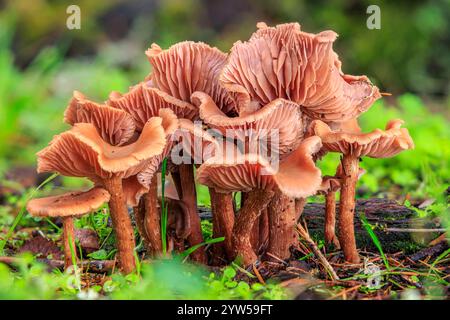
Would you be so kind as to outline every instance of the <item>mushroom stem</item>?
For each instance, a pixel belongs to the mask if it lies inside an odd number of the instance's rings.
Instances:
[[[160,255],[162,252],[162,247],[161,224],[160,213],[158,209],[157,188],[157,175],[155,174],[152,178],[149,186],[149,190],[145,197],[145,209],[144,226],[145,232],[148,238],[151,251],[150,253],[154,256]]]
[[[234,211],[232,193],[220,193],[216,192],[213,188],[209,188],[211,199],[211,205],[213,216],[213,238],[223,237],[225,238],[224,242],[214,245],[221,248],[225,251],[226,256],[230,261],[233,257],[232,235],[235,217],[234,216]],[[217,253],[220,254],[222,250],[219,249]]]
[[[351,263],[359,263],[360,259],[357,250],[355,238],[354,227],[355,201],[355,191],[358,178],[359,158],[350,154],[348,155],[344,155],[341,161],[343,171],[341,183],[340,208],[339,225],[339,241],[343,251],[345,260]]]
[[[151,248],[150,244],[149,239],[146,232],[144,223],[145,219],[145,198],[146,197],[142,196],[139,201],[138,205],[134,207],[133,206],[133,211],[137,228],[140,235],[142,239],[144,246],[149,254],[151,252]]]
[[[180,180],[182,193],[181,198],[185,205],[185,210],[187,210],[191,228],[190,233],[187,238],[190,246],[194,246],[203,242],[203,238],[201,228],[201,223],[197,208],[197,201],[193,168],[193,164],[181,164],[179,167]],[[207,261],[205,252],[203,247],[200,247],[190,255],[194,261],[206,264]]]
[[[65,269],[73,265],[72,252],[73,249],[73,253],[75,260],[76,261],[77,261],[77,257],[75,241],[74,234],[74,225],[73,218],[74,217],[68,216],[62,218],[63,220],[63,238],[64,248],[65,260],[64,258],[65,264],[64,263]],[[72,251],[71,249],[72,246]]]
[[[257,257],[254,251],[250,240],[252,228],[255,222],[258,218],[261,212],[268,204],[272,198],[274,192],[266,190],[257,190],[250,191],[247,195],[243,207],[240,209],[233,228],[233,246],[235,257],[242,259],[243,266],[248,266],[256,261]]]
[[[257,250],[260,250],[267,242],[269,235],[269,227],[268,212],[267,208],[266,208],[261,211],[261,213],[259,219],[259,242]]]
[[[297,237],[295,230],[297,222],[298,215],[295,209],[295,201],[287,196],[278,191],[268,206],[269,220],[269,242],[267,251],[278,258],[283,260],[290,257],[290,247],[296,243]]]
[[[333,243],[336,248],[340,248],[339,240],[338,240],[335,232],[336,216],[336,204],[335,197],[336,191],[329,191],[325,196],[325,239],[326,243],[329,244]]]
[[[300,199],[295,199],[295,209],[297,216],[296,221],[298,222],[303,212],[305,204],[306,204],[306,199],[304,198],[298,198]]]
[[[133,228],[131,222],[128,212],[122,186],[122,178],[115,176],[104,180],[105,189],[110,193],[111,197],[109,203],[110,212],[113,226],[117,239],[118,259],[121,270],[126,274],[133,272],[135,268],[135,261],[134,252],[135,244]]]

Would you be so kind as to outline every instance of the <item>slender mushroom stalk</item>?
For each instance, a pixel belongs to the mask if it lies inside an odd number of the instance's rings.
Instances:
[[[189,219],[191,227],[191,231],[188,237],[188,241],[191,246],[194,246],[203,242],[203,238],[201,228],[200,218],[198,214],[197,207],[197,200],[195,184],[194,173],[193,171],[194,169],[193,165],[189,164],[180,164],[179,169],[181,188],[182,192],[181,199],[185,204]],[[195,261],[201,263],[206,263],[206,255],[203,247],[200,247],[191,254],[191,258]]]
[[[213,238],[225,237],[223,243],[219,243],[214,246],[224,250],[226,258],[230,261],[233,259],[234,255],[232,240],[232,236],[233,228],[235,221],[233,202],[232,193],[220,193],[216,192],[213,188],[209,188],[211,199],[211,205],[213,217]],[[218,253],[220,256],[220,249]]]
[[[100,208],[104,203],[109,201],[111,195],[104,189],[96,187],[88,191],[84,192],[79,191],[67,193],[61,195],[35,199],[29,201],[27,205],[27,210],[32,216],[41,217],[61,217],[63,221],[63,242],[65,269],[73,265],[73,260],[77,261],[73,218],[87,214]]]
[[[77,262],[78,260],[76,251],[76,247],[74,235],[74,224],[73,217],[70,216],[62,218],[63,222],[63,241],[64,255],[65,255],[64,259],[65,263],[64,265],[65,269],[73,265],[73,261]]]
[[[273,191],[269,190],[257,190],[250,191],[243,207],[239,211],[235,222],[235,226],[233,230],[232,245],[233,243],[234,254],[237,259],[242,261],[245,266],[250,265],[257,260],[257,256],[253,248],[250,237],[251,237],[251,231],[261,212],[267,205],[270,201],[273,195]]]
[[[114,228],[117,240],[117,251],[122,270],[126,273],[132,272],[135,268],[135,264],[134,249],[135,245],[134,232],[128,212],[122,186],[122,177],[115,176],[103,180],[103,184],[105,188],[111,195],[109,205],[113,227]]]
[[[354,232],[354,223],[356,186],[360,172],[359,167],[359,159],[364,156],[375,158],[384,158],[391,157],[405,150],[412,149],[414,144],[406,128],[401,128],[403,120],[392,120],[387,123],[385,131],[377,129],[369,133],[334,131],[332,131],[328,125],[318,119],[311,123],[311,128],[313,133],[322,139],[324,152],[338,152],[343,154],[341,162],[341,169],[338,176],[341,180],[340,211],[339,220],[339,242],[343,250],[345,260],[351,263],[358,263],[360,260],[357,250]]]
[[[329,191],[325,196],[325,224],[324,235],[326,244],[333,244],[336,248],[340,249],[340,244],[338,239],[336,236],[335,228],[336,222],[336,191]]]
[[[341,181],[340,177],[342,176],[341,164],[338,168],[339,173],[336,173],[336,177],[332,177],[328,176],[323,177],[322,183],[320,188],[317,193],[325,196],[325,212],[324,235],[326,244],[330,244],[333,243],[336,248],[341,248],[335,232],[336,216],[336,203],[335,199],[336,193],[341,187]]]
[[[354,231],[355,199],[359,168],[359,157],[349,154],[344,154],[341,161],[343,173],[341,180],[340,212],[339,221],[339,235],[340,243],[342,243],[342,249],[347,261],[354,263],[359,263],[360,259],[357,250]]]
[[[295,209],[295,200],[279,192],[274,197],[268,207],[269,225],[269,242],[267,252],[276,257],[283,260],[289,258],[290,254],[290,248],[296,243],[297,239],[295,229],[297,222],[297,213]]]
[[[145,233],[148,237],[150,249],[150,253],[155,256],[157,256],[162,253],[161,217],[160,211],[158,207],[158,203],[157,194],[158,190],[157,183],[157,177],[155,174],[151,179],[148,192],[144,197],[145,208],[144,225]]]

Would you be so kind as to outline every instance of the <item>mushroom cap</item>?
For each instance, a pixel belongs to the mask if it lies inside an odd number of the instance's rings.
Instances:
[[[196,107],[184,101],[177,99],[162,91],[152,87],[150,87],[148,82],[142,82],[131,88],[128,92],[123,95],[117,92],[112,92],[109,97],[107,104],[115,108],[123,110],[132,116],[136,124],[137,129],[141,131],[146,122],[152,117],[159,115],[159,110],[163,108],[167,108],[173,111],[178,118],[196,119],[198,116],[198,111]]]
[[[377,129],[369,133],[358,133],[336,132],[331,130],[327,124],[319,120],[312,121],[311,127],[313,132],[322,139],[323,147],[324,151],[337,152],[344,154],[352,154],[357,157],[361,157],[366,156],[374,158],[386,158],[394,156],[402,151],[414,148],[414,144],[407,129],[400,126],[404,123],[402,120],[396,119],[388,122],[385,131]]]
[[[254,100],[261,105],[265,105],[278,98],[290,100],[302,106],[304,112],[312,118],[327,121],[344,121],[355,117],[369,108],[375,100],[381,97],[377,88],[364,76],[354,76],[344,75],[341,70],[341,63],[332,48],[333,43],[338,35],[332,31],[324,31],[318,34],[302,32],[298,23],[281,24],[274,27],[269,27],[264,23],[257,23],[258,29],[247,42],[236,41],[231,51],[228,61],[221,74],[219,80],[227,90],[237,95],[240,114],[249,106],[254,109]]]
[[[153,68],[152,73],[149,77],[155,87],[167,93],[177,99],[189,102],[192,94],[196,91],[201,91],[210,95],[225,114],[234,111],[236,107],[236,103],[234,97],[225,90],[218,82],[218,77],[223,67],[226,63],[227,55],[217,49],[200,42],[185,41],[175,44],[166,50],[162,50],[157,44],[152,44],[151,48],[145,52]]]
[[[247,150],[252,149],[259,154],[259,148],[264,147],[260,144],[266,142],[271,151],[275,151],[281,155],[288,153],[295,149],[303,136],[304,130],[300,108],[296,103],[283,99],[276,99],[253,113],[236,117],[229,117],[224,114],[207,94],[200,92],[195,92],[191,99],[199,108],[201,119],[207,123],[210,128],[217,129],[224,136],[230,138],[236,138],[246,143]],[[273,134],[277,135],[275,146],[270,146],[270,141]],[[271,150],[275,147],[276,150]]]
[[[34,199],[29,201],[27,205],[27,210],[32,216],[41,217],[56,217],[79,216],[87,214],[100,208],[104,203],[109,201],[111,195],[104,189],[99,187],[95,187],[87,191],[76,191],[63,194],[60,195]]]
[[[37,154],[38,158],[38,172],[50,172],[55,171],[67,176],[82,177],[87,177],[93,180],[108,178],[112,177],[113,175],[125,178],[136,174],[146,167],[149,159],[163,152],[166,142],[166,137],[162,123],[162,118],[158,117],[153,117],[146,124],[142,132],[137,141],[128,145],[119,147],[113,146],[102,140],[96,129],[92,124],[82,123],[75,124],[72,129],[54,137],[47,147],[42,150]]]
[[[198,168],[197,173],[197,181],[212,188],[221,193],[241,191],[247,192],[256,189],[271,189],[278,188],[281,192],[290,197],[301,198],[315,194],[321,183],[321,171],[315,166],[312,155],[320,149],[321,143],[319,137],[311,137],[304,140],[295,151],[290,154],[284,161],[280,162],[278,170],[265,158],[257,154],[242,154],[236,148],[234,157],[228,157],[216,156],[209,159]]]
[[[132,137],[135,131],[135,124],[132,117],[124,111],[90,101],[81,93],[77,91],[74,91],[73,96],[64,114],[64,122],[65,122],[73,126],[77,123],[89,123],[93,124],[102,138],[105,141],[112,145],[122,145],[128,142]]]

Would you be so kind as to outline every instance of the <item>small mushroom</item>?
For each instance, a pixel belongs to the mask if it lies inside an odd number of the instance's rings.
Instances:
[[[340,244],[343,249],[345,259],[352,263],[358,263],[360,259],[357,251],[354,230],[355,196],[355,190],[359,172],[359,162],[360,158],[366,156],[374,158],[384,158],[391,157],[405,150],[412,149],[414,144],[409,134],[407,129],[401,127],[403,120],[392,120],[387,123],[385,131],[377,129],[369,133],[361,133],[337,131],[332,131],[327,124],[319,120],[316,120],[311,123],[312,132],[322,139],[323,149],[328,152],[338,152],[343,154],[341,162],[342,169],[341,180],[340,212],[339,225],[339,240]]]
[[[65,267],[66,269],[73,264],[73,259],[77,260],[75,242],[73,218],[87,214],[100,208],[106,202],[110,201],[110,194],[103,188],[95,187],[85,192],[78,191],[67,193],[61,195],[35,199],[29,201],[27,205],[27,210],[32,216],[39,217],[61,217],[63,220],[63,239],[65,259]],[[72,249],[75,255],[72,258]]]
[[[314,166],[312,154],[320,149],[321,143],[319,137],[310,137],[302,142],[299,147],[281,162],[277,172],[266,159],[256,154],[243,154],[236,148],[230,152],[226,151],[227,156],[219,152],[200,166],[197,172],[197,180],[201,183],[215,189],[216,193],[229,193],[239,191],[247,192],[248,194],[243,206],[239,211],[233,230],[232,243],[235,256],[240,257],[245,265],[252,264],[257,258],[251,244],[250,238],[252,227],[263,209],[267,206],[275,192],[281,192],[289,197],[302,198],[314,194],[321,184],[320,170]],[[231,144],[226,147],[235,146]]]
[[[324,229],[325,243],[329,244],[333,243],[336,248],[340,248],[339,240],[337,239],[335,231],[336,217],[336,204],[335,199],[336,193],[340,188],[340,182],[339,178],[327,176],[324,176],[322,182],[320,189],[319,188],[318,193],[325,196],[325,220]]]
[[[63,175],[77,177],[87,177],[105,188],[111,195],[109,203],[112,220],[118,243],[118,255],[121,268],[126,274],[131,272],[135,269],[134,252],[135,244],[133,230],[127,208],[124,194],[122,180],[141,172],[152,158],[161,154],[166,144],[166,138],[161,117],[154,117],[149,120],[144,127],[138,139],[133,143],[123,146],[113,146],[103,140],[95,126],[89,123],[76,123],[72,129],[54,137],[48,146],[38,153],[38,172],[57,172]]]

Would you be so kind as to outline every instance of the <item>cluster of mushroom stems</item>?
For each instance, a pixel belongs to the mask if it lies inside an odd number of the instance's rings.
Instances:
[[[93,102],[80,93],[75,92],[64,114],[64,121],[72,127],[54,138],[38,155],[38,172],[57,172],[64,176],[81,177],[91,180],[95,187],[85,192],[79,191],[29,201],[27,208],[32,216],[63,217],[66,266],[72,265],[74,241],[72,218],[91,213],[108,203],[117,242],[117,256],[120,268],[126,274],[134,271],[136,264],[134,223],[148,255],[155,258],[184,250],[204,242],[197,205],[196,184],[207,185],[210,195],[214,238],[224,237],[224,241],[208,247],[201,246],[190,255],[191,260],[204,264],[221,265],[237,261],[246,267],[260,260],[288,260],[299,239],[296,227],[308,197],[321,193],[326,197],[325,240],[342,249],[344,260],[358,264],[359,258],[354,234],[355,198],[356,185],[361,172],[359,161],[365,156],[375,158],[391,157],[414,146],[407,130],[401,127],[402,120],[391,120],[384,129],[362,134],[356,119],[382,96],[378,89],[364,76],[345,75],[341,69],[341,63],[332,46],[337,36],[332,30],[315,34],[303,32],[297,22],[270,27],[258,22],[258,29],[247,42],[237,41],[228,54],[204,44],[187,41],[175,44],[165,51],[154,43],[146,52],[152,70],[148,77],[123,94],[113,91],[104,103]],[[315,163],[330,152],[342,153],[342,159],[334,177],[324,177]],[[161,185],[161,168],[163,163],[167,165],[165,186]],[[340,196],[337,219],[335,195],[339,190]],[[167,205],[167,225],[161,213]],[[240,191],[241,203],[236,203],[234,195]]]

